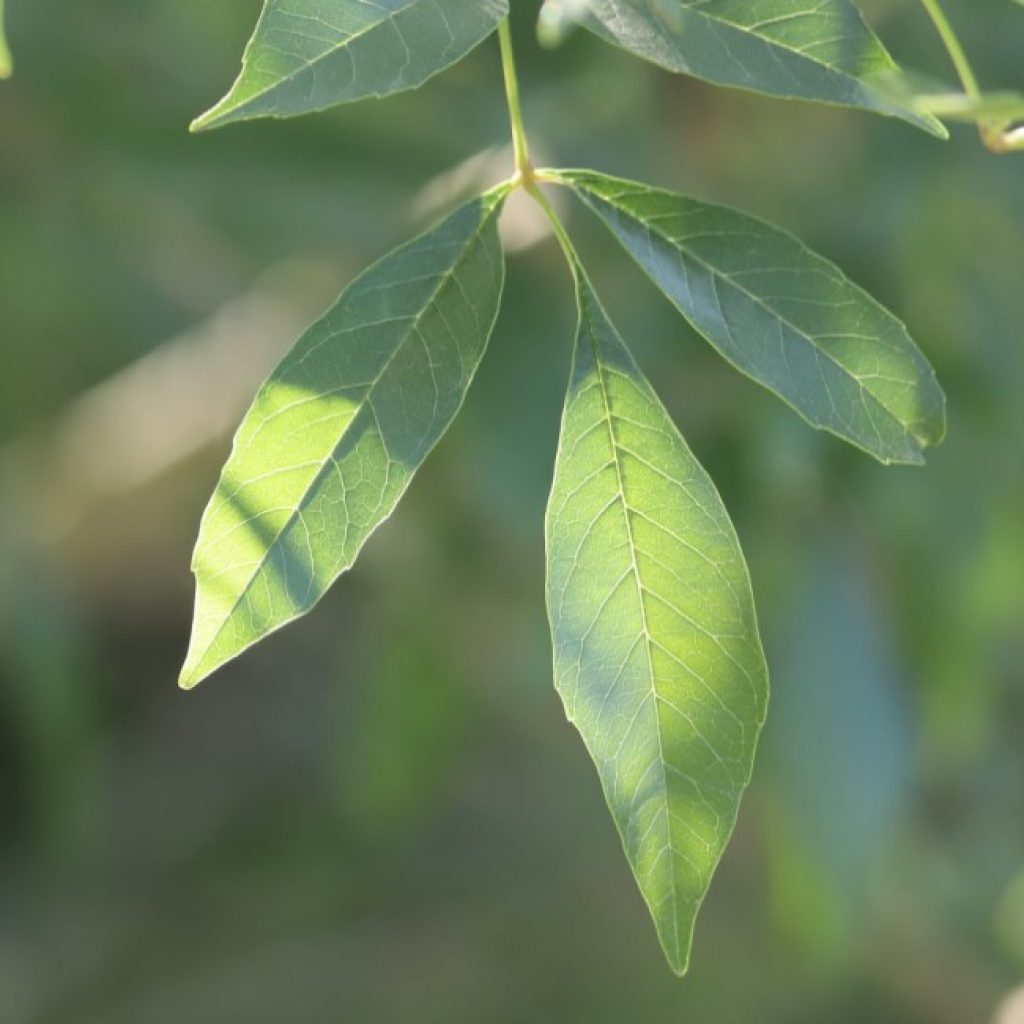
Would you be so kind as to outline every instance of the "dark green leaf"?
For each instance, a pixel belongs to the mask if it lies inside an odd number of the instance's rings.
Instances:
[[[339,575],[351,566],[366,539],[392,512],[416,470],[456,416],[485,349],[498,310],[504,272],[496,219],[507,190],[504,186],[463,207],[436,228],[382,259],[349,287],[332,310],[305,334],[263,386],[240,428],[218,487],[204,515],[192,567],[198,583],[191,647],[180,680],[189,688],[264,636],[309,610]]]
[[[692,75],[717,84],[744,88],[777,96],[853,106],[904,119],[944,138],[946,133],[940,123],[893,98],[888,92],[876,89],[872,79],[897,67],[850,0],[583,0],[575,5],[581,22],[597,34],[639,56],[672,71]]]
[[[267,0],[257,28],[246,50],[241,74],[226,97],[194,122],[193,129],[209,128],[241,120],[265,116],[286,117],[370,97],[380,97],[416,87],[454,63],[487,37],[507,13],[509,0],[318,0]]]
[[[768,696],[767,671],[759,639],[748,572],[733,528],[713,483],[696,460],[604,312],[584,273],[578,269],[579,326],[546,525],[548,572],[547,592],[557,689],[598,768],[604,792],[671,967],[680,974],[686,970],[697,912],[735,823],[741,795],[748,781]]]
[[[830,263],[810,251],[794,237],[735,210],[591,172],[553,172],[568,185],[605,221],[621,243],[682,313],[732,364],[777,394],[816,427],[826,429],[887,463],[923,463],[923,449],[940,441],[945,430],[945,400],[931,367],[900,322]]]

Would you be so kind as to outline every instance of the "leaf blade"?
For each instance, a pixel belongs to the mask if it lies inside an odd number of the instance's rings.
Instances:
[[[489,35],[508,12],[508,0],[380,0],[372,5],[359,0],[332,0],[328,12],[322,0],[267,0],[255,31],[245,50],[242,69],[232,88],[220,102],[193,122],[191,130],[201,130],[262,116],[282,117],[320,110],[339,104],[416,88],[437,73],[454,64]]]
[[[768,674],[758,634],[749,577],[739,544],[714,485],[692,454],[607,317],[582,270],[576,268],[580,319],[546,524],[547,600],[553,641],[556,689],[598,769],[604,793],[635,877],[652,916],[669,965],[678,975],[686,972],[697,912],[736,821],[741,793],[749,780],[768,697]]]
[[[204,514],[193,562],[197,585],[193,633],[179,684],[188,689],[262,638],[308,611],[354,560],[370,535],[393,511],[413,475],[456,416],[484,352],[497,314],[505,274],[496,220],[508,188],[503,186],[457,210],[438,226],[386,256],[356,279],[327,314],[309,329],[264,384],[241,425],[218,485]]]
[[[886,463],[922,464],[924,449],[941,441],[945,431],[945,398],[929,363],[899,321],[835,267],[787,233],[732,209],[588,171],[553,171],[599,216],[634,259],[683,315],[732,365],[777,395],[816,428],[826,430]]]
[[[766,0],[583,0],[578,18],[592,33],[670,71],[692,75],[710,82],[773,95],[862,108],[904,120],[943,138],[948,134],[937,120],[875,87],[871,79],[895,70],[896,64],[849,0]]]

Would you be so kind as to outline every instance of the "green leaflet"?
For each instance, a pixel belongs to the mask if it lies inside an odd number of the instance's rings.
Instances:
[[[265,0],[262,16],[244,54],[242,72],[226,97],[192,124],[193,131],[262,116],[284,117],[319,110],[333,105],[413,89],[460,59],[491,33],[508,11],[508,0],[332,0]]]
[[[9,78],[13,70],[11,57],[6,38],[4,27],[4,0],[0,0],[0,78]]]
[[[604,39],[671,71],[688,74],[721,85],[739,87],[768,94],[858,107],[900,118],[944,138],[948,134],[936,119],[900,102],[889,93],[875,88],[872,78],[895,70],[895,63],[850,0],[574,0],[579,21]]]
[[[814,426],[829,431],[887,463],[923,463],[923,449],[940,441],[945,431],[945,400],[931,367],[900,322],[832,265],[788,234],[734,210],[588,171],[557,171],[550,174],[570,187],[601,217],[623,245],[686,318],[731,363],[782,398]]]
[[[696,915],[735,823],[741,794],[748,782],[768,696],[767,669],[759,640],[749,576],[734,530],[712,481],[694,457],[605,314],[583,271],[576,267],[580,320],[546,525],[548,607],[553,639],[556,688],[597,766],[608,804],[672,969],[682,975],[687,967]]]
[[[191,646],[179,681],[187,689],[267,634],[308,611],[355,558],[372,531],[390,515],[414,473],[454,419],[483,354],[497,314],[505,272],[496,219],[508,188],[504,185],[458,210],[435,229],[388,255],[353,282],[330,311],[304,335],[262,387],[239,430],[220,481],[203,518],[193,562],[197,591]]]

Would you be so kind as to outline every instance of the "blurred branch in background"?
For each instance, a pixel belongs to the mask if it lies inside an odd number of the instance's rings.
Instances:
[[[205,323],[167,342],[74,400],[42,435],[13,442],[0,449],[0,488],[13,497],[15,515],[26,535],[47,543],[65,539],[96,507],[150,483],[212,445],[223,445],[259,384],[305,324],[296,292],[313,292],[319,300],[330,286],[326,267],[293,263],[268,271],[249,293],[229,303]],[[24,506],[18,517],[17,502]]]

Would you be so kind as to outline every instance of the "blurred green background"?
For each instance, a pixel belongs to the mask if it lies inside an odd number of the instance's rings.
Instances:
[[[1024,977],[1024,158],[991,158],[966,128],[945,145],[894,121],[718,90],[656,71],[580,33],[551,53],[533,43],[534,1],[514,0],[525,110],[534,146],[548,162],[596,167],[739,206],[800,234],[906,319],[950,393],[950,435],[923,470],[885,469],[819,433],[717,359],[580,210],[565,209],[611,312],[725,497],[748,553],[773,675],[774,697],[754,783],[699,923],[691,976],[678,983],[666,969],[589,764],[553,693],[543,599],[542,519],[569,356],[573,310],[566,270],[527,207],[513,205],[504,224],[512,254],[504,314],[465,412],[365,555],[315,612],[186,695],[174,686],[191,616],[190,546],[234,427],[263,373],[358,269],[429,222],[466,189],[507,174],[506,124],[495,40],[418,92],[286,123],[263,122],[190,138],[185,125],[227,88],[258,11],[258,0],[10,0],[7,16],[17,75],[0,88],[0,1022],[55,1024],[162,1022],[734,1022],[946,1024],[1024,1020],[1000,1005]],[[987,86],[1024,89],[1024,11],[1005,0],[949,2]],[[928,21],[911,0],[874,0],[863,5],[900,60],[950,80]]]

